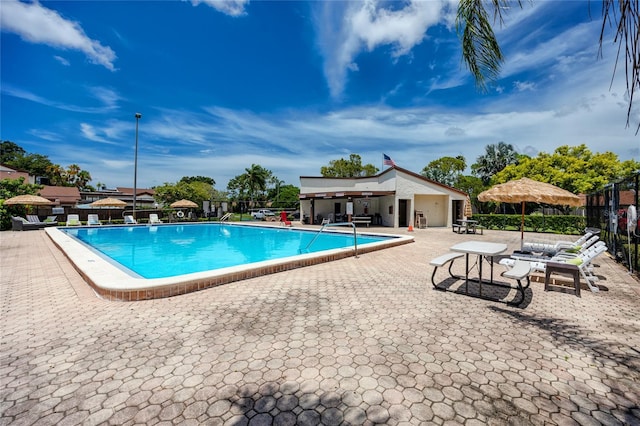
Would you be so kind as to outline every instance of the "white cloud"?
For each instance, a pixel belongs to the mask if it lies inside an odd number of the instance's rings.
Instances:
[[[3,95],[11,96],[55,108],[67,111],[93,114],[109,112],[119,107],[119,102],[121,98],[118,93],[111,89],[97,86],[86,88],[90,95],[89,101],[98,100],[101,105],[97,106],[82,106],[57,102],[20,88],[15,87],[8,83],[3,82],[0,91]]]
[[[79,23],[65,19],[56,12],[43,6],[39,2],[28,3],[12,0],[2,0],[2,13],[0,13],[0,26],[3,31],[18,34],[23,40],[39,44],[44,44],[58,48],[78,50],[84,53],[94,63],[99,64],[114,72],[114,62],[117,56],[109,46],[103,46],[100,42],[87,37]]]
[[[215,9],[220,12],[233,17],[241,16],[246,14],[245,7],[249,2],[249,0],[192,0],[191,2],[194,6],[198,6],[201,2]]]
[[[324,71],[332,97],[339,98],[342,94],[346,82],[348,70],[358,69],[353,59],[364,50],[371,51],[386,44],[392,47],[391,54],[393,58],[409,54],[413,47],[421,43],[425,37],[427,29],[434,25],[451,19],[450,12],[453,2],[448,0],[434,1],[425,1],[411,0],[401,9],[384,8],[389,4],[375,0],[365,0],[361,2],[318,2],[316,13],[316,30],[318,37],[318,43],[325,62]]]
[[[537,85],[533,82],[528,81],[530,82],[514,81],[513,85],[516,90],[520,92],[529,91],[534,91],[536,86]]]
[[[65,66],[70,66],[70,62],[66,59],[60,56],[56,55],[54,55],[54,59],[55,59],[60,63]]]

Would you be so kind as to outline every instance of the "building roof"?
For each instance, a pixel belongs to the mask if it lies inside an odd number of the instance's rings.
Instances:
[[[143,188],[136,188],[136,195],[147,194],[152,196],[155,195],[155,191],[153,189]],[[133,188],[125,187],[117,187],[116,190],[123,194],[129,195],[133,195]]]
[[[467,193],[458,189],[427,178],[421,175],[397,166],[391,166],[380,173],[372,176],[350,177],[341,178],[341,177],[306,176],[300,176],[300,179],[326,179],[339,180],[341,179],[354,181],[361,180],[369,180],[373,178],[379,178],[395,170],[396,171],[412,176],[430,185],[437,186],[450,191],[456,192],[467,197]],[[300,194],[300,198],[307,198],[304,194]],[[387,195],[387,193],[382,194],[375,194],[378,195]],[[345,196],[341,192],[340,196]]]
[[[59,204],[71,205],[75,205],[81,198],[80,193],[77,187],[49,186],[45,185],[44,188],[39,191],[40,196],[41,196]]]

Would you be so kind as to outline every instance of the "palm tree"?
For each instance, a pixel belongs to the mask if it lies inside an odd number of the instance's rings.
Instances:
[[[242,179],[245,187],[246,187],[250,197],[251,205],[253,205],[254,198],[259,191],[263,193],[266,189],[267,181],[271,173],[270,171],[256,164],[252,164],[251,168],[246,168]]]
[[[472,73],[479,88],[486,90],[487,80],[495,80],[499,75],[500,67],[503,61],[502,53],[493,31],[489,13],[485,7],[485,3],[489,3],[493,13],[493,20],[503,24],[503,10],[507,10],[512,2],[508,0],[460,0],[457,13],[456,28],[461,38],[463,59]],[[627,113],[627,126],[629,126],[635,90],[640,88],[640,0],[603,0],[603,22],[599,42],[601,50],[605,31],[608,22],[616,31],[614,42],[625,43],[624,56],[626,63],[625,68],[629,101]],[[616,66],[622,51],[621,45],[616,60]],[[640,122],[635,133],[640,131]],[[522,6],[521,0],[517,3]]]
[[[500,142],[497,144],[490,144],[485,147],[485,154],[478,157],[475,164],[471,166],[473,174],[482,179],[483,184],[487,185],[493,175],[502,170],[510,164],[516,164],[518,159],[518,155],[512,145],[504,142]]]

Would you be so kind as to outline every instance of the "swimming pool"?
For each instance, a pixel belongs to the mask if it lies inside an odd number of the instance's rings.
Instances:
[[[343,258],[354,255],[353,231],[328,228],[318,235],[318,229],[305,229],[221,223],[200,224],[170,224],[156,225],[49,228],[45,230],[57,246],[64,252],[84,278],[99,295],[110,300],[140,300],[172,296],[244,279]],[[414,238],[406,236],[357,232],[358,254],[411,242]]]

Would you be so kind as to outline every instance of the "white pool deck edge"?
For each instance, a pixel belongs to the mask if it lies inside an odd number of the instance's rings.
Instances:
[[[57,247],[61,250],[87,282],[99,296],[109,300],[119,300],[123,301],[144,300],[173,296],[245,279],[335,260],[356,255],[353,247],[329,250],[248,264],[164,278],[147,279],[133,276],[64,232],[59,228],[51,227],[44,230]],[[358,231],[358,236],[367,235],[391,238],[385,241],[357,245],[357,255],[413,242],[413,236]],[[352,229],[347,230],[332,228],[328,232],[354,234]],[[240,223],[241,226],[265,226],[282,230],[282,227],[265,225]],[[139,225],[116,225],[119,226],[173,226],[169,224],[152,225],[143,224]],[[288,227],[287,229],[310,232],[315,229]],[[220,226],[213,222],[210,226]]]

